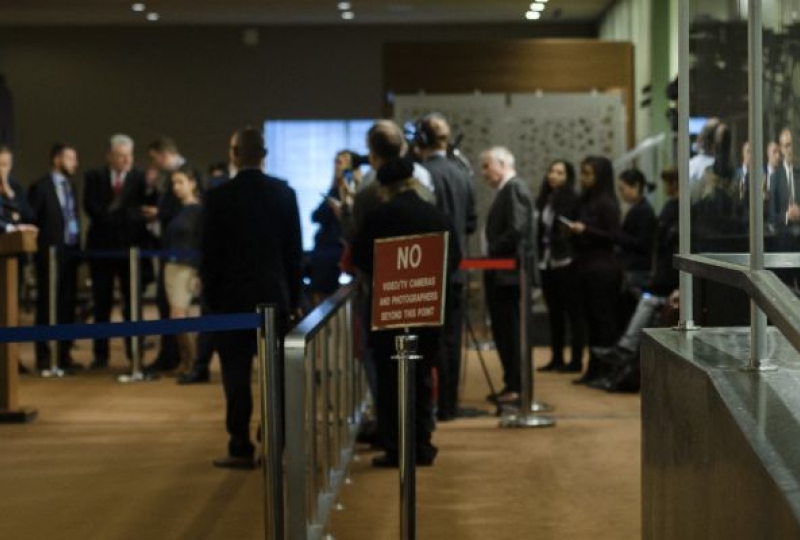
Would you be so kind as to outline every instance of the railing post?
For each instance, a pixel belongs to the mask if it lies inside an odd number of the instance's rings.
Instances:
[[[48,247],[48,323],[52,326],[58,325],[58,294],[59,290],[58,283],[59,279],[58,264],[58,250],[56,246],[52,245]],[[40,372],[40,376],[44,378],[60,378],[64,377],[68,374],[58,366],[58,356],[59,342],[55,340],[48,341],[49,355],[49,368]]]
[[[679,0],[679,21],[678,28],[679,38],[678,113],[679,117],[678,142],[679,200],[679,254],[684,255],[691,255],[691,208],[689,175],[690,145],[689,123],[690,109],[689,83],[690,69],[690,49],[689,45],[690,33],[690,11],[689,0]],[[679,277],[680,305],[680,317],[678,329],[687,331],[697,329],[693,319],[693,287],[692,276],[685,272],[680,272]]]
[[[261,454],[265,496],[264,513],[265,540],[284,540],[284,511],[283,466],[281,442],[282,412],[280,400],[279,362],[278,343],[276,319],[276,307],[272,305],[258,305],[258,311],[261,323],[258,332],[258,350],[260,381],[262,450]]]
[[[138,322],[141,311],[140,305],[141,299],[140,251],[139,247],[131,247],[128,254],[129,268],[130,322]],[[147,372],[142,367],[142,360],[139,336],[131,336],[131,373],[117,377],[117,381],[121,383],[129,383],[151,381],[157,378],[156,374]]]
[[[530,286],[528,275],[527,261],[521,257],[518,265],[520,294],[519,305],[519,335],[520,375],[521,379],[520,390],[520,406],[518,412],[511,412],[504,415],[500,423],[500,427],[555,427],[555,418],[530,413],[551,410],[551,406],[540,403],[536,403],[533,399],[533,383],[532,352],[529,344],[530,320]]]
[[[763,75],[762,0],[749,0],[748,33],[749,136],[751,147],[751,167],[748,193],[750,210],[749,223],[750,271],[756,271],[764,269],[764,227],[762,177],[764,169],[763,158]],[[761,363],[766,359],[766,336],[767,318],[752,298],[750,302],[751,324],[751,337],[750,360],[746,370],[759,371],[766,369]]]

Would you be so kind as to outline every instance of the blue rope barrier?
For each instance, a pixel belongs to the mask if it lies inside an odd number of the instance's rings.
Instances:
[[[150,321],[86,324],[47,325],[6,328],[0,329],[0,343],[16,343],[42,341],[54,341],[159,335],[176,334],[194,332],[211,332],[258,329],[261,324],[258,313],[239,313],[237,314],[214,315],[199,317]]]
[[[61,252],[62,255],[72,256],[84,259],[129,259],[129,250],[86,250],[75,252]],[[198,250],[139,250],[140,257],[147,257],[167,259],[172,258],[188,259],[199,260],[200,254]]]

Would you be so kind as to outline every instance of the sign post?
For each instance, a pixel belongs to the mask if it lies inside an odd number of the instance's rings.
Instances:
[[[375,240],[373,278],[372,330],[405,329],[404,334],[395,337],[395,355],[391,358],[398,361],[398,394],[400,417],[399,427],[400,455],[400,536],[402,540],[412,540],[416,538],[415,429],[415,362],[423,357],[417,354],[418,337],[410,334],[410,327],[443,326],[444,312],[448,232],[380,239]]]

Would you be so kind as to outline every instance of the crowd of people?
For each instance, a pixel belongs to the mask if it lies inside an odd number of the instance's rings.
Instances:
[[[443,115],[432,113],[418,120],[411,141],[395,122],[379,119],[367,133],[368,157],[344,149],[335,156],[333,181],[312,218],[319,225],[312,254],[304,264],[296,197],[288,182],[264,174],[265,145],[261,132],[247,128],[232,135],[228,162],[213,165],[205,183],[199,171],[185,160],[173,140],[162,136],[147,146],[148,166],[144,171],[133,166],[134,141],[122,133],[109,138],[106,164],[85,173],[79,203],[77,149],[64,143],[52,147],[49,172],[25,191],[11,176],[12,153],[0,147],[0,226],[7,230],[37,228],[39,250],[35,258],[38,296],[36,322],[48,324],[48,247],[58,248],[58,324],[74,322],[78,263],[88,258],[91,276],[94,322],[110,320],[116,282],[123,296],[123,315],[130,317],[129,261],[112,255],[133,246],[163,250],[155,269],[144,258],[142,274],[156,284],[156,301],[161,318],[184,318],[195,301],[203,314],[252,311],[258,302],[276,302],[283,334],[301,314],[304,265],[310,279],[314,305],[337,290],[341,270],[353,274],[357,283],[357,321],[363,338],[358,345],[376,407],[377,425],[370,442],[386,450],[373,465],[392,468],[398,464],[396,371],[391,362],[395,331],[370,332],[373,242],[380,238],[441,231],[449,233],[444,327],[419,330],[423,359],[417,372],[417,463],[430,466],[438,453],[431,437],[435,421],[448,422],[463,414],[458,402],[467,276],[458,266],[478,222],[472,172],[453,152],[450,127]],[[486,257],[513,259],[539,275],[550,319],[552,359],[542,370],[583,373],[578,382],[613,391],[635,387],[639,333],[678,286],[670,258],[677,245],[677,174],[666,170],[662,176],[669,201],[657,218],[645,195],[653,186],[635,169],[623,171],[616,181],[608,158],[588,156],[576,171],[568,160],[551,163],[536,198],[516,172],[514,155],[499,145],[480,153],[480,174],[495,193],[485,222]],[[179,383],[208,382],[211,356],[218,351],[227,403],[228,454],[214,463],[221,467],[248,468],[255,466],[249,423],[252,410],[250,380],[255,341],[247,331],[164,337],[150,371],[177,371]],[[504,376],[504,389],[490,398],[501,406],[520,406],[520,270],[484,272],[486,304]],[[109,361],[108,341],[94,341],[91,369],[106,369]],[[58,343],[58,366],[66,371],[82,368],[70,356],[71,343]],[[46,369],[50,361],[46,343],[36,345],[36,369]],[[569,362],[564,356],[567,325],[571,339]],[[81,231],[80,207],[84,210],[89,230]],[[430,391],[435,367],[438,384],[436,395]],[[589,357],[585,371],[582,358],[588,347]],[[368,164],[370,170],[362,175],[359,166]],[[623,217],[618,199],[628,208]]]

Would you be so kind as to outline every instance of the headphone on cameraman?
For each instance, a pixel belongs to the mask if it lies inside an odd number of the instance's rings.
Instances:
[[[418,120],[415,124],[415,130],[413,140],[414,144],[422,148],[430,148],[436,144],[437,136],[432,127],[431,119],[440,119],[444,120],[444,116],[439,113],[434,112],[425,115]]]

